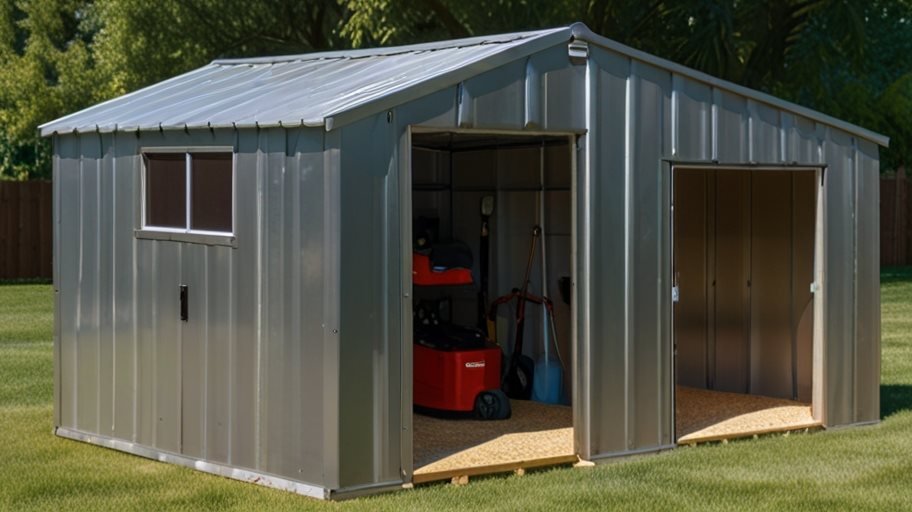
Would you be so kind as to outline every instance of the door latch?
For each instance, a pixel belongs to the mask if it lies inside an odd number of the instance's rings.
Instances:
[[[672,289],[672,299],[673,303],[678,303],[680,298],[679,293],[679,287],[677,286],[673,286]]]
[[[179,286],[180,290],[180,317],[182,321],[188,321],[188,286],[183,284]]]

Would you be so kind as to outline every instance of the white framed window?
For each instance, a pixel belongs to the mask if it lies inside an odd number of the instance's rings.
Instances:
[[[235,205],[235,159],[232,147],[171,148],[159,147],[142,149],[141,226],[136,231],[136,237],[143,238],[201,243],[213,245],[234,245]]]

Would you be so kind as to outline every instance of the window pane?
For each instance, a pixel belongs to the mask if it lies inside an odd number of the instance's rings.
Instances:
[[[146,225],[150,226],[165,227],[186,228],[186,173],[185,154],[181,153],[177,154],[151,153],[144,155],[146,166]]]
[[[196,153],[191,155],[191,195],[191,229],[200,230],[226,232],[232,232],[232,155],[228,153]]]

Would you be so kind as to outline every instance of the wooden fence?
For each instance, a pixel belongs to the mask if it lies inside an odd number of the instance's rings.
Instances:
[[[881,266],[899,265],[912,265],[912,209],[912,187],[901,170],[896,177],[882,178],[880,186]]]
[[[0,181],[0,279],[41,278],[51,279],[52,275],[52,189],[50,181],[36,181],[20,182]]]

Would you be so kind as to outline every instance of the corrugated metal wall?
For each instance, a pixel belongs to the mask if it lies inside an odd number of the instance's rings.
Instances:
[[[824,419],[831,426],[878,419],[879,335],[877,146],[837,130],[593,45],[587,64],[570,64],[565,44],[558,46],[328,133],[316,129],[94,134],[57,136],[55,165],[58,407],[58,425],[337,489],[398,482],[411,473],[411,317],[410,276],[401,272],[412,243],[401,235],[402,217],[410,212],[409,126],[584,132],[576,155],[577,291],[574,411],[577,450],[586,459],[664,448],[673,444],[673,394],[671,336],[670,160],[739,164],[800,162],[827,165],[826,182],[825,378]],[[237,149],[237,249],[136,239],[132,234],[138,218],[139,146],[231,145]],[[183,325],[177,317],[178,283],[191,285],[191,321]]]
[[[321,130],[269,130],[258,131],[175,132],[62,135],[55,140],[55,214],[59,389],[57,425],[80,431],[125,440],[155,449],[320,484],[333,477],[324,475],[323,456],[333,447],[324,445],[323,409],[324,405],[324,200],[323,143]],[[237,152],[235,248],[135,238],[133,231],[139,224],[140,147],[157,146],[214,146],[233,146]],[[189,285],[189,322],[180,322],[178,285]]]

